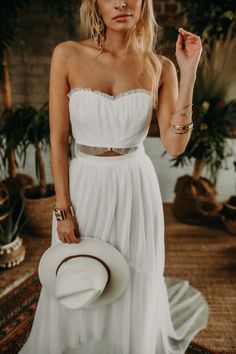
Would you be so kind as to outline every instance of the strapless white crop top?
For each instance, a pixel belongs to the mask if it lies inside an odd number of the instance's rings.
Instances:
[[[67,95],[69,98],[69,109],[72,133],[76,143],[93,146],[106,147],[132,147],[141,145],[147,135],[152,116],[153,106],[153,101],[151,92],[141,88],[129,90],[123,93],[113,96],[106,93],[88,88],[72,88]]]

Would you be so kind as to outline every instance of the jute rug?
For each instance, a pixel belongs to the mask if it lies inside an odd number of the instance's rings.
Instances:
[[[37,272],[34,272],[13,289],[1,297],[0,302],[0,311],[1,315],[0,326],[0,342],[1,354],[14,354],[18,353],[20,349],[26,341],[30,332],[39,295],[41,289],[41,285],[39,281]],[[186,354],[217,354],[217,353],[210,351],[206,348],[200,346],[192,341]]]

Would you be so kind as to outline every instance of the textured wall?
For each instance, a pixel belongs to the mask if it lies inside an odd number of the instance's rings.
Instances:
[[[38,107],[48,100],[48,88],[50,61],[53,48],[58,43],[67,39],[68,37],[64,23],[60,20],[44,9],[40,1],[34,0],[29,7],[25,10],[23,18],[23,24],[22,31],[25,42],[23,47],[22,43],[18,43],[11,51],[10,56],[10,66],[12,89],[13,103],[27,102]]]

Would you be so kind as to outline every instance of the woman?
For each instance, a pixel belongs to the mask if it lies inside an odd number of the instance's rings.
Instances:
[[[50,104],[51,162],[56,194],[56,213],[64,217],[58,221],[53,213],[52,244],[81,242],[80,236],[90,236],[109,242],[123,254],[130,265],[131,279],[130,285],[120,298],[108,306],[92,309],[82,309],[75,311],[64,310],[54,301],[48,298],[42,288],[30,337],[20,353],[49,354],[75,353],[82,354],[170,354],[184,353],[195,334],[207,326],[208,314],[208,305],[200,292],[183,279],[164,277],[164,216],[159,184],[154,167],[144,148],[143,142],[147,135],[154,107],[160,130],[160,135],[163,146],[170,155],[177,156],[184,151],[190,138],[192,127],[192,98],[197,68],[202,49],[200,38],[180,27],[176,45],[176,55],[180,71],[180,81],[179,86],[175,67],[172,61],[155,53],[157,27],[151,0],[84,0],[80,9],[81,34],[86,38],[79,41],[68,41],[58,44],[53,51],[50,74]],[[68,138],[71,125],[76,144],[76,157],[72,159],[68,170]]]

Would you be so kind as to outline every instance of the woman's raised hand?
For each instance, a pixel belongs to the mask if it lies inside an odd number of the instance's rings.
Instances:
[[[199,36],[185,30],[182,27],[178,29],[179,32],[178,37],[176,43],[176,58],[180,69],[180,73],[185,74],[189,74],[196,73],[197,67],[201,56],[202,50],[202,46],[201,39]]]
[[[63,243],[78,243],[81,241],[80,237],[78,224],[75,216],[71,215],[68,214],[66,218],[67,219],[57,221],[57,230],[59,238]]]

